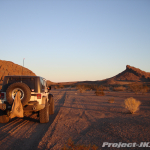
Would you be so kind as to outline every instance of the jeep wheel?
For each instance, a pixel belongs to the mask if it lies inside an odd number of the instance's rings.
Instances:
[[[45,108],[41,110],[40,109],[39,115],[40,123],[48,123],[49,121],[49,105],[47,101],[46,99],[46,101]]]
[[[9,116],[8,118],[7,114],[5,114],[5,112],[1,110],[0,111],[0,123],[5,123],[9,122]]]
[[[6,97],[7,101],[11,106],[15,98],[17,92],[20,91],[20,97],[22,105],[25,106],[28,102],[30,99],[31,95],[31,91],[30,89],[25,83],[17,82],[18,83],[14,83],[10,85],[6,91]]]
[[[54,114],[54,100],[52,96],[51,99],[49,109],[49,113],[50,115]]]

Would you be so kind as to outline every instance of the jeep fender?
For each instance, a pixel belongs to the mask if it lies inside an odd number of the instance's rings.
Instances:
[[[44,104],[45,105],[47,97],[45,96],[43,96],[42,99],[42,104]]]

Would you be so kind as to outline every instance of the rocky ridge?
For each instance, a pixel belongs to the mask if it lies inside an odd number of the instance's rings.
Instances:
[[[114,80],[118,80],[121,81],[119,80],[124,81],[142,81],[147,82],[145,81],[150,81],[150,73],[148,72],[143,71],[138,68],[136,68],[132,66],[127,65],[125,70],[114,77],[113,76]]]

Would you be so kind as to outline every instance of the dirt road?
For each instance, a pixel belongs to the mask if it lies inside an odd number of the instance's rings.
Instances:
[[[55,105],[55,114],[50,117],[50,122],[46,124],[40,124],[39,119],[36,114],[34,114],[28,117],[24,117],[23,119],[17,118],[12,119],[9,123],[5,124],[0,124],[0,149],[11,150],[35,150],[40,149],[60,150],[66,143],[70,136],[75,144],[85,144],[83,145],[93,144],[97,145],[101,150],[103,142],[117,143],[122,142],[130,143],[135,142],[139,143],[144,141],[146,142],[150,141],[150,97],[150,92],[146,95],[136,95],[132,93],[118,92],[106,92],[104,96],[96,96],[93,91],[87,91],[84,93],[80,93],[74,89],[60,89],[58,90],[52,90],[52,94],[54,95]],[[124,99],[131,96],[141,101],[142,103],[139,111],[133,115],[127,113],[125,109],[122,106]],[[114,98],[115,103],[108,103],[108,98]],[[138,147],[134,148],[138,150]]]

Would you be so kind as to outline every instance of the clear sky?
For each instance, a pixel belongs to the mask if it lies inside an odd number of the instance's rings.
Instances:
[[[95,80],[100,80],[111,77],[125,70],[127,64],[145,71],[150,72],[150,0],[0,0],[0,59],[14,62],[15,63],[21,65],[23,64],[23,58],[25,58],[25,67],[33,71],[37,75],[42,76],[49,80],[55,82]]]

